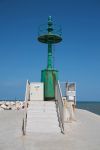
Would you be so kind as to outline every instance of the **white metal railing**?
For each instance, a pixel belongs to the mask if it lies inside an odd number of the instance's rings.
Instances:
[[[61,131],[64,135],[64,107],[62,98],[62,94],[59,81],[58,81],[55,86],[55,93],[56,105],[58,118],[60,129],[61,127]]]
[[[30,98],[30,84],[28,80],[27,79],[26,86],[25,96],[24,107],[24,113],[22,125],[22,132],[24,136],[26,134],[26,130],[27,118],[27,112],[28,102]]]

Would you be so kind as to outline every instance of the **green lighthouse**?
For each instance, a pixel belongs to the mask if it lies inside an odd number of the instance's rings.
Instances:
[[[53,44],[54,44],[58,43],[62,41],[61,32],[61,28],[55,26],[55,23],[54,25],[51,17],[50,15],[48,18],[48,24],[45,26],[41,26],[39,30],[38,41],[44,43],[48,45],[48,53],[47,68],[41,71],[41,82],[45,83],[44,84],[44,99],[47,100],[51,100],[55,99],[55,84],[58,79],[58,72],[55,68],[54,70],[53,63],[53,57],[52,48]]]

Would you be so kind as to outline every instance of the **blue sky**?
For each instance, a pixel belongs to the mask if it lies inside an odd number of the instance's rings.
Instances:
[[[59,79],[61,82],[72,81],[76,82],[77,90],[77,100],[94,101],[100,101],[100,39],[100,0],[38,0],[0,0],[0,99],[6,98],[11,99],[16,99],[14,98],[23,99],[24,97],[26,80],[28,79],[31,81],[40,81],[41,75],[41,70],[46,68],[47,58],[47,45],[39,43],[37,40],[38,30],[39,25],[46,23],[49,15],[51,15],[54,21],[57,24],[62,26],[62,33],[63,41],[55,46],[55,68],[59,70]]]

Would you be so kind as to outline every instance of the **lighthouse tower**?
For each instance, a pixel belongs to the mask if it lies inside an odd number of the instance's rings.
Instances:
[[[55,99],[55,84],[58,79],[58,70],[56,70],[53,66],[53,50],[52,48],[53,44],[56,44],[62,41],[61,32],[61,28],[57,26],[56,27],[52,20],[51,16],[49,16],[48,19],[48,24],[43,26],[40,26],[39,31],[38,40],[39,42],[47,44],[48,48],[48,55],[47,64],[47,68],[41,71],[41,82],[45,83],[44,84],[44,99],[47,100],[51,100]]]

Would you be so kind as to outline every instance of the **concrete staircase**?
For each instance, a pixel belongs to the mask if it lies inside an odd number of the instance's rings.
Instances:
[[[29,105],[27,112],[27,118],[26,133],[53,133],[59,133],[61,132],[60,129],[57,115],[55,102],[53,101],[31,101],[30,100]]]

